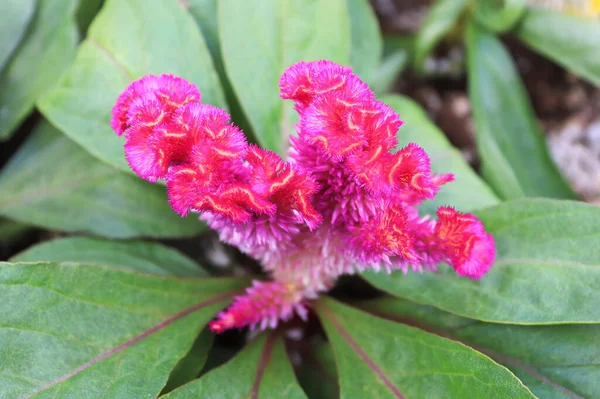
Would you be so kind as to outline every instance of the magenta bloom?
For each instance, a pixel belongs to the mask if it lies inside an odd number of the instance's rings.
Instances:
[[[111,124],[117,135],[126,134],[125,153],[130,166],[140,177],[150,181],[165,179],[170,203],[175,212],[185,216],[189,211],[199,212],[209,226],[219,232],[221,239],[260,261],[272,281],[256,282],[210,325],[214,332],[248,326],[275,327],[279,320],[288,320],[295,314],[306,319],[308,300],[331,288],[340,275],[365,270],[434,270],[441,261],[450,264],[458,275],[478,279],[488,271],[495,259],[494,241],[475,216],[461,213],[450,207],[439,207],[436,220],[419,216],[416,206],[436,195],[440,186],[453,180],[452,174],[435,175],[431,172],[430,161],[424,150],[414,143],[396,151],[396,134],[402,123],[397,114],[387,105],[375,99],[373,92],[350,69],[328,61],[299,62],[285,71],[280,81],[281,98],[294,100],[299,117],[296,136],[292,137],[288,161],[272,152],[247,143],[242,132],[229,122],[230,116],[223,110],[201,103],[199,90],[187,81],[171,75],[147,76],[131,84],[117,99]]]

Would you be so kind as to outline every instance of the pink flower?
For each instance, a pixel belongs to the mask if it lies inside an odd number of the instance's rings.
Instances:
[[[210,325],[214,332],[249,326],[274,327],[279,320],[288,320],[295,314],[306,318],[308,302],[333,286],[340,275],[365,270],[434,270],[441,261],[450,264],[458,275],[478,279],[488,271],[495,259],[494,241],[475,216],[444,207],[438,209],[437,220],[419,216],[416,206],[436,195],[440,186],[454,180],[451,174],[433,175],[428,154],[414,142],[396,151],[396,134],[402,122],[390,107],[376,99],[372,91],[350,69],[328,61],[299,62],[286,70],[280,80],[281,98],[293,100],[299,115],[298,136],[292,136],[288,162],[272,152],[247,143],[242,132],[229,121],[230,117],[224,110],[200,103],[200,92],[186,80],[169,75],[147,76],[131,84],[119,97],[113,111],[112,127],[118,135],[125,133],[125,152],[132,169],[141,177],[150,181],[165,178],[170,205],[178,213],[199,212],[209,226],[219,232],[221,239],[260,261],[272,280],[268,282],[256,282]]]
[[[492,236],[486,233],[484,226],[474,215],[461,213],[450,207],[440,207],[437,211],[438,220],[434,222],[424,222],[428,226],[416,225],[415,236],[422,253],[423,260],[430,268],[441,262],[445,262],[451,265],[458,275],[478,279],[482,277],[491,267],[495,258],[495,244]]]
[[[230,308],[219,314],[217,320],[210,323],[210,328],[215,332],[221,332],[228,329],[249,326],[253,329],[257,324],[263,329],[267,327],[275,328],[280,320],[286,321],[292,318],[293,314],[298,314],[301,318],[306,319],[307,313],[305,299],[293,284],[282,284],[278,282],[264,282],[254,281],[252,286],[246,290],[246,295],[236,298]]]

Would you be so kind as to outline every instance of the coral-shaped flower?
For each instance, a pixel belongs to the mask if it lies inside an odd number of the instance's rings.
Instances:
[[[135,173],[149,181],[166,180],[169,201],[174,211],[185,217],[190,211],[201,213],[201,219],[220,234],[220,238],[261,262],[272,281],[254,283],[210,324],[214,332],[243,327],[274,328],[280,320],[288,320],[295,314],[305,319],[310,299],[331,288],[340,275],[365,270],[434,270],[441,261],[450,264],[458,275],[478,279],[488,271],[495,259],[494,241],[475,216],[461,213],[450,207],[439,207],[436,220],[420,216],[416,207],[426,200],[434,198],[441,186],[453,180],[453,174],[432,174],[429,156],[415,142],[397,150],[396,134],[403,122],[390,107],[376,99],[369,87],[348,68],[329,61],[298,62],[286,70],[280,80],[281,98],[293,100],[299,116],[298,135],[292,137],[288,161],[272,152],[247,143],[242,132],[230,122],[230,116],[223,110],[200,102],[200,93],[194,85],[173,75],[147,76],[132,83],[117,99],[111,124],[117,135],[125,134],[125,156]]]
[[[231,328],[249,326],[253,329],[257,324],[263,329],[267,327],[275,328],[280,320],[288,320],[296,313],[305,320],[308,312],[304,303],[305,299],[300,291],[291,283],[286,284],[275,281],[269,282],[254,281],[252,286],[246,290],[246,295],[236,298],[230,308],[219,314],[217,320],[211,323],[211,329],[217,333]]]

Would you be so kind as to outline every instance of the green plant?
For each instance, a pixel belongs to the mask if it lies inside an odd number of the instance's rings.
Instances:
[[[35,107],[43,114],[18,130],[16,137],[30,135],[0,172],[0,237],[8,243],[33,228],[55,231],[68,236],[38,243],[0,265],[0,398],[75,397],[79,398],[198,397],[230,398],[315,397],[466,397],[600,397],[596,361],[600,344],[599,208],[575,200],[575,196],[551,162],[520,77],[497,34],[510,34],[594,84],[600,84],[600,22],[527,8],[517,0],[499,6],[485,2],[438,0],[407,52],[398,48],[384,55],[382,37],[367,0],[110,0],[104,1],[40,0],[4,2],[0,9],[10,35],[0,35],[0,137],[7,140]],[[400,68],[410,64],[418,72],[436,44],[453,29],[464,35],[468,54],[466,66],[482,166],[480,178],[413,100],[391,93],[380,98],[405,120],[398,134],[398,149],[414,141],[428,152],[434,172],[452,171],[457,179],[419,209],[431,215],[444,203],[477,215],[496,241],[496,263],[485,277],[476,281],[458,277],[444,264],[438,273],[379,274],[369,271],[339,284],[332,294],[312,302],[314,313],[306,324],[293,321],[274,330],[251,334],[233,332],[218,338],[204,326],[249,284],[250,279],[202,266],[172,246],[207,229],[195,216],[181,218],[169,209],[164,187],[135,177],[126,161],[122,140],[110,129],[110,112],[119,94],[132,81],[148,74],[174,73],[194,83],[202,93],[202,102],[227,109],[250,141],[284,155],[297,118],[292,105],[280,101],[277,83],[282,72],[295,62],[328,59],[348,66],[377,91],[384,91]],[[238,354],[233,342],[248,341]],[[244,263],[235,269],[249,271]]]

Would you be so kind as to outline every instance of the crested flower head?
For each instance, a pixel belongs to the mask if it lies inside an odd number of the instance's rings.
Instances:
[[[281,98],[293,100],[300,119],[296,127],[298,135],[292,137],[288,161],[275,153],[247,143],[243,133],[232,123],[226,111],[200,102],[200,92],[193,84],[172,75],[147,76],[130,84],[117,100],[111,124],[117,135],[125,135],[125,153],[132,170],[142,178],[151,181],[166,179],[168,198],[173,210],[183,216],[195,211],[220,235],[221,239],[258,260],[270,276],[270,281],[254,283],[210,324],[214,332],[249,326],[272,327],[296,314],[305,319],[310,300],[332,287],[339,276],[367,269],[434,271],[441,261],[450,264],[458,275],[478,279],[488,271],[495,259],[494,240],[475,216],[461,213],[450,207],[439,207],[436,220],[420,216],[416,207],[426,200],[434,198],[441,186],[454,180],[452,174],[433,174],[428,154],[415,142],[397,150],[396,135],[403,122],[390,107],[376,99],[369,87],[348,68],[329,61],[299,62],[286,70],[280,80]]]

